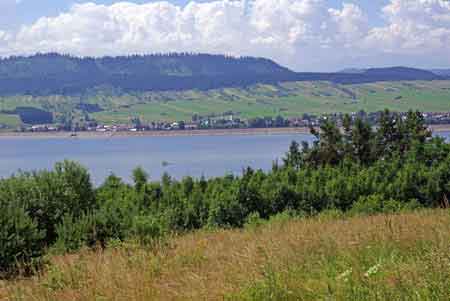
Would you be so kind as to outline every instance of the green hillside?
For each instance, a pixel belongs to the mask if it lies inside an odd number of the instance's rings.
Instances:
[[[0,97],[0,111],[11,110],[17,107],[34,107],[55,113],[55,122],[66,116],[79,118],[88,117],[104,123],[124,123],[137,116],[144,121],[160,121],[191,120],[193,115],[208,116],[220,115],[232,113],[237,117],[244,119],[255,117],[272,116],[280,115],[285,117],[300,116],[304,113],[318,114],[335,112],[378,111],[387,108],[396,111],[406,111],[410,109],[425,111],[450,111],[450,81],[420,81],[388,82],[348,85],[341,85],[328,82],[287,82],[276,85],[257,84],[244,88],[227,88],[204,91],[192,90],[178,91],[121,93],[109,88],[94,89],[82,96],[8,96]],[[0,123],[17,126],[17,118],[6,117],[3,113],[0,117]],[[98,105],[97,110],[89,110],[90,105]]]

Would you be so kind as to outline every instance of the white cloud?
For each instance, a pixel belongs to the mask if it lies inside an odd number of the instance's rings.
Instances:
[[[8,43],[9,37],[7,33],[3,31],[0,30],[0,57],[3,54],[7,54],[9,50],[8,47]]]
[[[366,42],[369,47],[375,47],[382,51],[390,53],[426,55],[430,53],[437,53],[442,55],[442,59],[448,62],[450,58],[450,2],[442,0],[419,0],[415,1],[401,0],[392,0],[391,3],[383,8],[383,13],[388,22],[387,26],[372,29],[370,32]]]
[[[55,17],[44,17],[12,34],[0,33],[0,54],[27,54],[52,51],[93,56],[178,51],[223,53],[237,55],[266,56],[295,69],[306,70],[329,70],[360,63],[385,64],[387,54],[407,57],[406,64],[426,63],[426,57],[430,52],[441,57],[443,62],[450,64],[450,2],[442,0],[393,0],[381,10],[387,22],[383,27],[370,28],[367,15],[356,4],[344,4],[340,9],[328,8],[326,0],[264,0],[242,1],[218,0],[213,2],[200,3],[192,2],[183,7],[166,2],[154,2],[146,4],[138,4],[123,2],[107,6],[90,3],[74,5],[70,10]]]

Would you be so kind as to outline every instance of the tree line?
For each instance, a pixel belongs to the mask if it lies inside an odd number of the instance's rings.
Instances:
[[[241,57],[207,54],[175,53],[94,58],[90,57],[76,57],[54,53],[30,55],[29,57],[17,56],[0,59],[0,95],[28,94],[33,95],[80,95],[99,87],[113,87],[121,91],[153,91],[198,89],[203,90],[228,87],[242,87],[258,83],[274,84],[285,81],[327,81],[343,84],[352,84],[382,81],[417,80],[435,80],[449,78],[443,75],[438,75],[429,71],[411,68],[400,67],[368,69],[361,73],[330,73],[294,72],[266,58]]]
[[[77,95],[87,93],[90,89],[107,86],[116,88],[122,91],[179,90],[196,89],[202,90],[232,86],[243,86],[258,83],[274,83],[280,80],[288,80],[294,73],[270,60],[262,58],[242,57],[234,57],[221,55],[203,54],[174,53],[147,55],[137,55],[93,58],[89,57],[81,58],[53,53],[25,57],[21,56],[0,59],[0,95],[22,94],[41,95],[61,94],[66,95]]]
[[[375,213],[424,208],[447,207],[450,188],[450,146],[442,138],[432,137],[420,112],[410,112],[404,117],[385,110],[376,128],[364,119],[345,117],[342,129],[331,121],[322,122],[320,130],[310,129],[316,140],[311,144],[293,142],[281,162],[274,162],[271,170],[267,172],[246,167],[240,176],[228,175],[209,179],[186,177],[178,181],[166,174],[158,181],[151,181],[147,173],[141,168],[133,170],[133,184],[128,184],[112,174],[98,187],[93,187],[87,169],[74,162],[67,161],[59,163],[50,171],[20,172],[9,178],[0,180],[0,271],[6,276],[15,274],[19,268],[23,271],[32,270],[47,251],[71,252],[83,247],[106,247],[110,241],[136,240],[143,244],[148,244],[171,233],[179,233],[207,227],[241,227],[252,218],[268,219],[279,214],[302,216],[313,216],[329,209],[350,213]]]

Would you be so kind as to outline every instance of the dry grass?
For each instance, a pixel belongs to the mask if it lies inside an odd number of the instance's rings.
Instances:
[[[146,249],[130,243],[112,246],[105,251],[94,251],[85,250],[73,255],[53,256],[46,271],[32,278],[0,283],[0,300],[221,300],[225,299],[272,300],[324,299],[343,300],[358,296],[370,299],[410,299],[412,293],[419,299],[428,298],[437,300],[450,295],[444,291],[450,283],[450,214],[442,209],[415,213],[336,220],[332,219],[284,220],[245,230],[231,230],[201,231],[169,239],[165,244]],[[438,292],[433,299],[432,289]]]

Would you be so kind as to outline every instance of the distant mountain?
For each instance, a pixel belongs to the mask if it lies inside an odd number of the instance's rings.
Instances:
[[[56,94],[80,94],[100,86],[106,86],[125,91],[155,91],[197,89],[202,90],[217,88],[236,86],[240,87],[258,83],[269,83],[273,84],[285,81],[326,81],[345,84],[363,83],[379,81],[412,80],[427,80],[438,79],[442,77],[432,72],[418,69],[401,67],[369,69],[360,72],[316,73],[296,73],[266,58],[242,57],[238,58],[229,56],[205,54],[176,54],[90,58],[81,58],[52,53],[48,54],[40,54],[28,57],[13,57],[0,60],[0,95],[23,94],[43,95]]]
[[[387,68],[372,68],[365,70],[360,69],[360,72],[346,73],[341,72],[333,73],[296,73],[297,80],[316,81],[318,80],[323,81],[328,81],[340,84],[352,84],[367,83],[385,81],[398,81],[421,80],[433,80],[442,79],[444,78],[429,71],[414,68],[402,67],[391,67]]]
[[[433,70],[428,70],[431,72],[437,75],[442,76],[448,78],[450,78],[450,69],[431,69]]]
[[[367,69],[353,68],[348,68],[338,71],[338,73],[356,74],[360,74],[365,72],[366,70],[367,72]]]
[[[437,75],[429,71],[420,69],[404,67],[391,67],[389,68],[375,68],[367,69],[363,74],[364,76],[372,78],[379,78],[384,80],[382,81],[399,80],[415,80],[419,79],[424,80],[431,80],[439,78]]]

